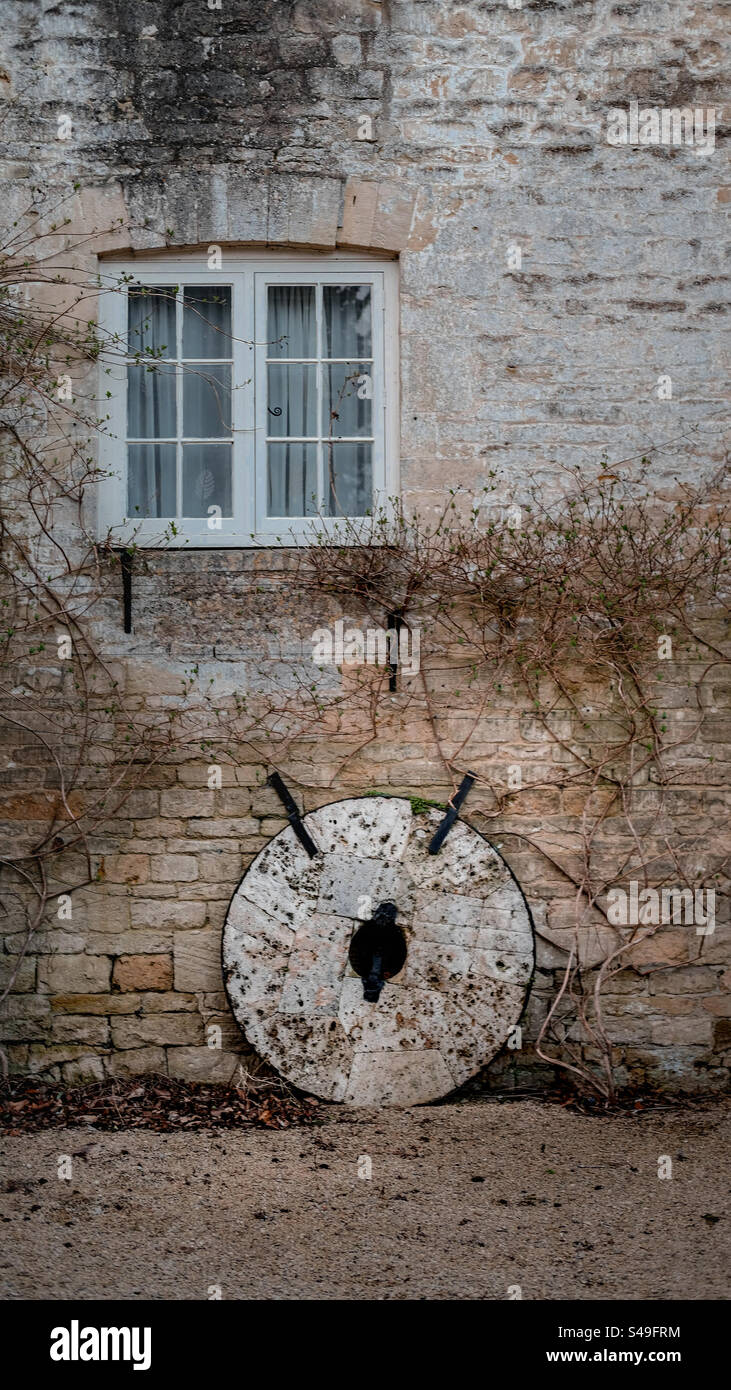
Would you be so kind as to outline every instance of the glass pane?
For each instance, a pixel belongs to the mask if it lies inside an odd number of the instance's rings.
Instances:
[[[134,356],[140,354],[174,358],[176,354],[176,288],[168,286],[130,286],[128,293],[128,331],[129,355]]]
[[[315,289],[313,285],[277,286],[268,287],[267,357],[276,358],[314,358],[317,354],[316,312]]]
[[[150,365],[128,365],[128,437],[133,438],[170,438],[176,435],[175,367],[155,364]]]
[[[188,517],[210,517],[209,507],[220,507],[222,516],[232,516],[232,489],[231,444],[185,444],[183,448],[182,483],[182,515]]]
[[[267,368],[268,379],[267,432],[273,436],[318,436],[317,416],[317,383],[315,366],[289,366],[271,365]]]
[[[323,290],[323,307],[324,337],[323,356],[331,358],[351,358],[368,357],[372,355],[371,340],[371,287],[367,285],[348,285],[342,286],[324,285]]]
[[[370,364],[323,364],[323,433],[325,437],[372,435],[372,395],[373,387],[372,368]]]
[[[268,501],[267,512],[268,516],[299,517],[315,515],[317,511],[317,445],[296,443],[289,444],[273,443],[268,445]]]
[[[186,286],[184,290],[183,306],[183,343],[182,352],[184,358],[232,358],[231,321],[231,289],[227,286]]]
[[[176,517],[176,444],[130,444],[128,448],[128,514],[131,518],[154,517]]]
[[[184,368],[183,389],[183,436],[194,438],[216,438],[231,435],[231,366],[205,366],[197,367],[188,365]]]
[[[324,444],[326,479],[326,515],[363,516],[372,506],[372,460],[370,444],[351,443]]]

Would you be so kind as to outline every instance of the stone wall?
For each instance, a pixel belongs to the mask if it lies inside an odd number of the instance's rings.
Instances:
[[[400,257],[401,485],[408,505],[439,507],[448,484],[480,489],[497,466],[505,470],[504,500],[519,504],[533,482],[551,496],[566,465],[593,477],[600,466],[650,454],[648,478],[659,494],[721,467],[723,277],[720,220],[730,189],[722,184],[720,71],[727,6],[651,0],[635,3],[437,3],[433,0],[220,0],[89,0],[85,3],[4,0],[1,79],[7,208],[22,209],[29,179],[69,200],[73,231],[89,235],[74,257],[85,274],[107,253],[219,245],[362,249]],[[285,821],[259,763],[226,769],[221,791],[207,790],[203,758],[158,767],[97,847],[99,882],[78,896],[71,923],[48,922],[21,968],[3,1025],[12,1067],[70,1079],[156,1070],[187,1078],[229,1080],[245,1047],[223,996],[219,946],[225,910],[245,865]],[[127,694],[151,705],[174,695],[191,660],[227,690],[269,665],[273,680],[305,658],[303,644],[322,614],[302,610],[287,584],[287,558],[263,552],[157,553],[134,579],[133,634],[123,635],[120,604],[112,599],[95,616],[105,653],[121,670]],[[715,934],[704,941],[682,927],[660,931],[613,983],[608,1010],[623,1077],[691,1088],[722,1085],[729,1058],[728,933],[720,914]],[[292,767],[308,807],[375,787],[443,799],[447,789],[425,723],[398,724],[340,775],[320,747]],[[538,974],[528,1006],[525,1053],[493,1065],[488,1080],[507,1085],[541,1075],[530,1046],[562,968],[569,897],[563,876],[534,851],[515,852],[503,849],[530,902],[538,932]],[[717,107],[717,147],[705,157],[688,147],[613,147],[606,138],[608,112],[635,99],[653,106]],[[719,861],[729,803],[721,678],[711,738],[678,782],[689,825]],[[503,768],[510,747],[538,765],[547,754],[529,714],[505,699],[480,729],[479,771]],[[493,836],[540,819],[557,830],[576,824],[582,809],[577,791],[545,790],[490,830]],[[12,748],[5,822],[30,814],[46,774]],[[664,701],[683,718],[689,671],[676,669],[663,688]],[[5,970],[19,944],[12,932],[5,942]],[[672,398],[658,395],[659,375],[672,378]],[[71,117],[71,138],[56,138],[62,115]],[[210,1024],[221,1027],[221,1047],[208,1047]]]

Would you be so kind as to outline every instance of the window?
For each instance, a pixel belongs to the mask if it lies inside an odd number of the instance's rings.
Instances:
[[[200,271],[192,258],[104,265],[100,320],[103,339],[110,345],[102,365],[102,393],[109,416],[101,462],[99,532],[143,544],[167,543],[217,546],[286,543],[310,529],[314,517],[333,528],[341,518],[363,518],[395,491],[396,368],[393,349],[396,317],[396,268],[394,262],[357,260],[346,255],[290,259],[274,255],[242,258],[228,253],[223,271]]]

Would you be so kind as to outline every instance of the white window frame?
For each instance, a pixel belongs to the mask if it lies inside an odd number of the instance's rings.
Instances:
[[[268,284],[329,283],[368,283],[372,284],[373,424],[373,511],[380,509],[398,492],[398,269],[396,261],[344,252],[298,255],[273,251],[245,254],[224,249],[221,271],[201,270],[202,252],[100,262],[99,329],[105,347],[100,360],[99,416],[106,421],[100,437],[97,532],[101,539],[111,533],[114,544],[135,543],[146,547],[233,548],[292,545],[316,531],[355,541],[370,532],[370,518],[351,518],[344,529],[343,518],[319,516],[314,518],[267,517],[267,372],[266,305]],[[175,519],[176,534],[171,535],[167,518],[127,518],[127,285],[173,285],[182,284],[232,286],[233,379],[232,402],[233,449],[232,518],[220,517],[218,530],[210,527],[206,518]]]

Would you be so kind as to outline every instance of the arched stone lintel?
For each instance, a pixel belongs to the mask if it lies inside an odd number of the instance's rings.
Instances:
[[[356,180],[348,180],[345,190],[342,224],[337,234],[337,245],[363,249],[400,252],[407,246],[413,217],[415,198],[407,189],[393,183]]]
[[[333,250],[337,247],[397,254],[407,245],[415,198],[396,184],[372,181],[279,175],[261,176],[218,168],[197,175],[175,172],[163,181],[138,181],[126,188],[126,204],[129,221],[129,247],[134,251],[147,251],[169,247],[232,243]]]

